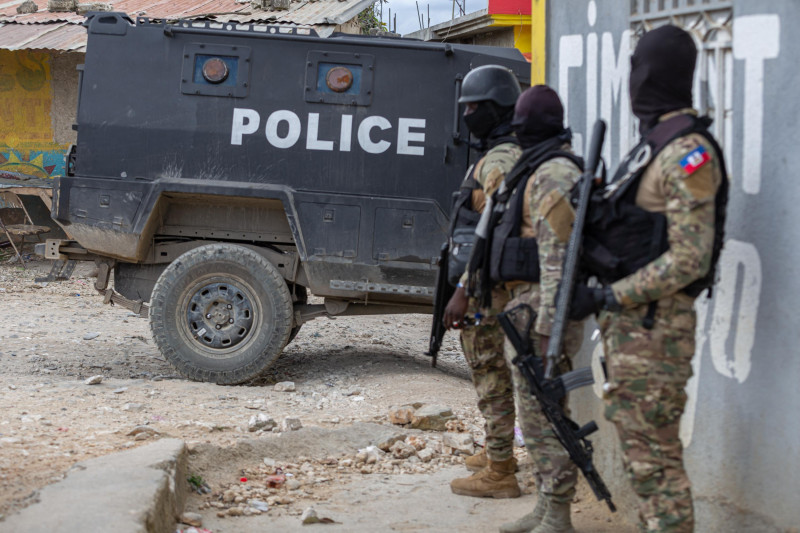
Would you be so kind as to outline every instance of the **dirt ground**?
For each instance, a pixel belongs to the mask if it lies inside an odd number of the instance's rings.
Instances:
[[[318,319],[305,325],[272,369],[255,384],[233,387],[187,381],[177,374],[154,347],[147,321],[121,308],[104,305],[93,289],[90,264],[81,264],[67,282],[37,283],[33,279],[49,270],[48,262],[32,262],[27,271],[7,262],[0,265],[0,300],[3,312],[0,351],[0,516],[13,513],[36,499],[38,489],[62,478],[74,462],[140,445],[163,436],[183,438],[192,451],[190,468],[209,485],[210,493],[193,495],[187,509],[201,514],[212,532],[263,530],[266,524],[300,530],[301,515],[309,506],[343,526],[338,530],[453,531],[490,531],[504,521],[528,512],[536,498],[530,494],[515,500],[485,500],[453,496],[449,491],[449,480],[466,474],[462,457],[441,446],[441,433],[425,432],[420,438],[438,447],[433,460],[423,464],[386,456],[368,468],[358,463],[357,428],[361,422],[398,429],[387,420],[390,407],[415,402],[449,406],[457,418],[457,430],[471,433],[480,444],[483,424],[456,335],[447,335],[435,370],[425,355],[430,316],[412,315]],[[578,531],[634,531],[592,497],[583,485],[573,516]],[[249,419],[262,412],[280,424],[288,417],[300,419],[302,431],[249,431]],[[249,516],[225,515],[238,498],[262,502],[267,511]],[[267,488],[267,477],[278,469],[295,479],[292,487]],[[529,470],[523,450],[516,451],[524,466],[518,476],[527,493],[531,491]],[[294,381],[294,392],[276,392],[274,383]],[[85,378],[102,375],[102,383],[87,386]]]

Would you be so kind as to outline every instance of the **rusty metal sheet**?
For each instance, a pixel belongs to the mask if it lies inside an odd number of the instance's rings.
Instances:
[[[21,49],[50,49],[68,51],[85,51],[86,39],[86,30],[82,26],[61,22],[56,23],[31,25],[27,24],[0,24],[0,49],[16,50]]]
[[[322,0],[291,2],[289,10],[270,10],[254,9],[249,2],[237,0],[118,0],[110,2],[114,11],[124,12],[132,16],[146,16],[150,18],[167,19],[189,18],[205,16],[224,22],[235,21],[242,23],[272,21],[301,25],[340,24],[346,22],[373,3],[371,0]],[[23,1],[7,2],[0,1],[0,22],[12,22],[20,24],[36,24],[60,22],[79,24],[83,21],[84,17],[75,13],[58,12],[52,13],[47,10],[47,0],[35,0],[40,9],[37,13],[20,15],[16,13],[16,7]]]
[[[124,12],[132,17],[143,16],[153,19],[205,18],[223,22],[254,23],[275,23],[317,27],[319,35],[326,36],[332,32],[334,26],[347,22],[372,4],[374,0],[311,0],[291,2],[289,10],[270,10],[254,9],[248,1],[234,0],[117,0],[110,2],[114,10]],[[40,9],[37,13],[18,15],[15,9],[23,0],[10,1],[0,0],[0,49],[49,49],[69,51],[85,51],[86,38],[85,29],[80,25],[86,17],[73,13],[58,12],[52,13],[47,10],[47,0],[35,0]]]

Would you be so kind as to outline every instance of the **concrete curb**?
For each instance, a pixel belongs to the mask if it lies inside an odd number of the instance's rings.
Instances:
[[[0,532],[55,533],[104,533],[110,531],[117,533],[161,533],[173,531],[177,518],[183,510],[187,494],[186,474],[187,464],[187,451],[183,441],[176,439],[163,439],[146,446],[78,463],[70,469],[65,479],[42,489],[38,502],[0,523]]]

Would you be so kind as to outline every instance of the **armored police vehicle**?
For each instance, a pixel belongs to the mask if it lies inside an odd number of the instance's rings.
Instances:
[[[77,143],[68,156],[68,174],[56,182],[52,215],[72,240],[47,242],[45,256],[57,260],[50,276],[65,275],[75,259],[94,260],[98,266],[97,289],[110,301],[148,314],[153,335],[164,356],[189,378],[231,385],[256,377],[272,363],[304,322],[321,315],[431,312],[439,251],[446,237],[451,199],[469,165],[470,147],[457,102],[462,77],[471,69],[484,64],[502,64],[513,70],[524,85],[529,82],[529,65],[517,50],[338,34],[322,39],[312,29],[190,21],[168,22],[129,17],[121,13],[95,13],[87,17],[88,45],[81,73],[77,121]],[[308,293],[322,298],[320,303],[308,304]]]

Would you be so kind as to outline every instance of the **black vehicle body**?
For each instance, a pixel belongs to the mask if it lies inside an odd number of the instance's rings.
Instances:
[[[157,279],[181,254],[208,243],[231,243],[257,250],[274,265],[295,295],[297,285],[325,299],[327,314],[336,314],[359,302],[362,313],[431,310],[440,247],[446,238],[451,198],[468,166],[471,153],[457,103],[461,79],[472,67],[497,63],[511,68],[525,85],[529,80],[529,65],[517,50],[338,34],[325,39],[304,28],[187,21],[172,24],[139,18],[134,21],[121,13],[96,13],[87,17],[88,45],[81,74],[77,122],[78,141],[69,156],[68,175],[57,180],[52,215],[86,254],[115,270],[114,289],[126,299],[148,302]],[[218,83],[205,77],[203,68],[212,58],[227,77]],[[63,243],[50,245],[48,257],[75,257]],[[347,69],[344,83],[328,82],[336,67]],[[296,327],[305,320],[295,313]]]

